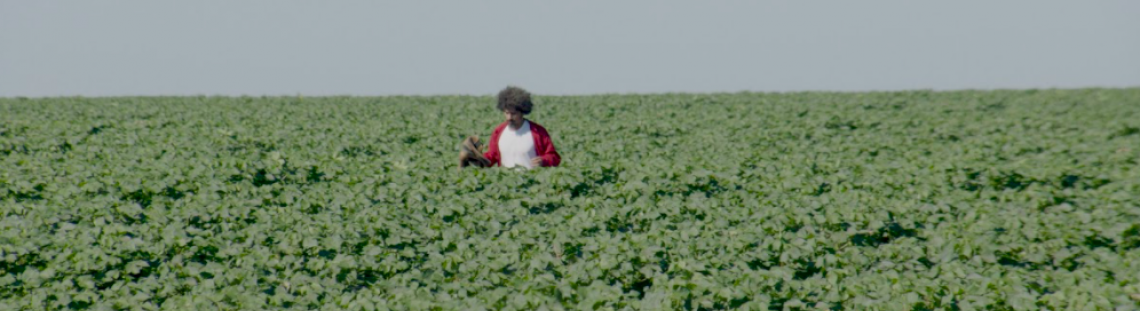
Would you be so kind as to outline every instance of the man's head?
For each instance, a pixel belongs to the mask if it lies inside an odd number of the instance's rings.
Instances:
[[[521,88],[513,86],[509,86],[499,92],[497,108],[503,113],[506,120],[512,128],[517,128],[521,126],[524,120],[524,115],[528,114],[532,111],[533,107],[530,93]]]

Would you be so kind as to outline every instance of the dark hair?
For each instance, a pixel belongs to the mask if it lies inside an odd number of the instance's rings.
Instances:
[[[531,94],[525,90],[521,88],[513,86],[509,86],[498,93],[498,101],[497,108],[501,111],[513,110],[524,114],[529,114],[533,108],[533,104],[531,100]]]

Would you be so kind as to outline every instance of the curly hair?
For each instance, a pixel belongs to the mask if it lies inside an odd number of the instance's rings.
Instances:
[[[498,101],[497,108],[501,111],[513,110],[521,113],[525,115],[531,113],[533,109],[533,103],[531,100],[531,94],[524,89],[514,86],[509,86],[498,93]]]

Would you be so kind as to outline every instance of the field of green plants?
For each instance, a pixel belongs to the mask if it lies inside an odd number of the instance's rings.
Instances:
[[[756,310],[1138,310],[1140,301],[1140,88],[1117,89],[616,95],[537,97],[532,119],[549,129],[563,158],[562,167],[531,170],[456,168],[457,143],[469,134],[487,137],[502,118],[491,96],[385,97],[165,97],[0,99],[0,310]]]

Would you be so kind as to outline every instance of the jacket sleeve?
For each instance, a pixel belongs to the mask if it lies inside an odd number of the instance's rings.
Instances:
[[[542,158],[543,166],[554,167],[560,166],[561,158],[556,149],[548,132],[543,130],[539,138],[540,142],[536,146],[537,152],[539,157]]]
[[[498,141],[501,133],[501,128],[496,128],[493,132],[491,137],[489,141],[488,150],[483,156],[491,162],[493,166],[501,166],[501,156],[498,145]]]

